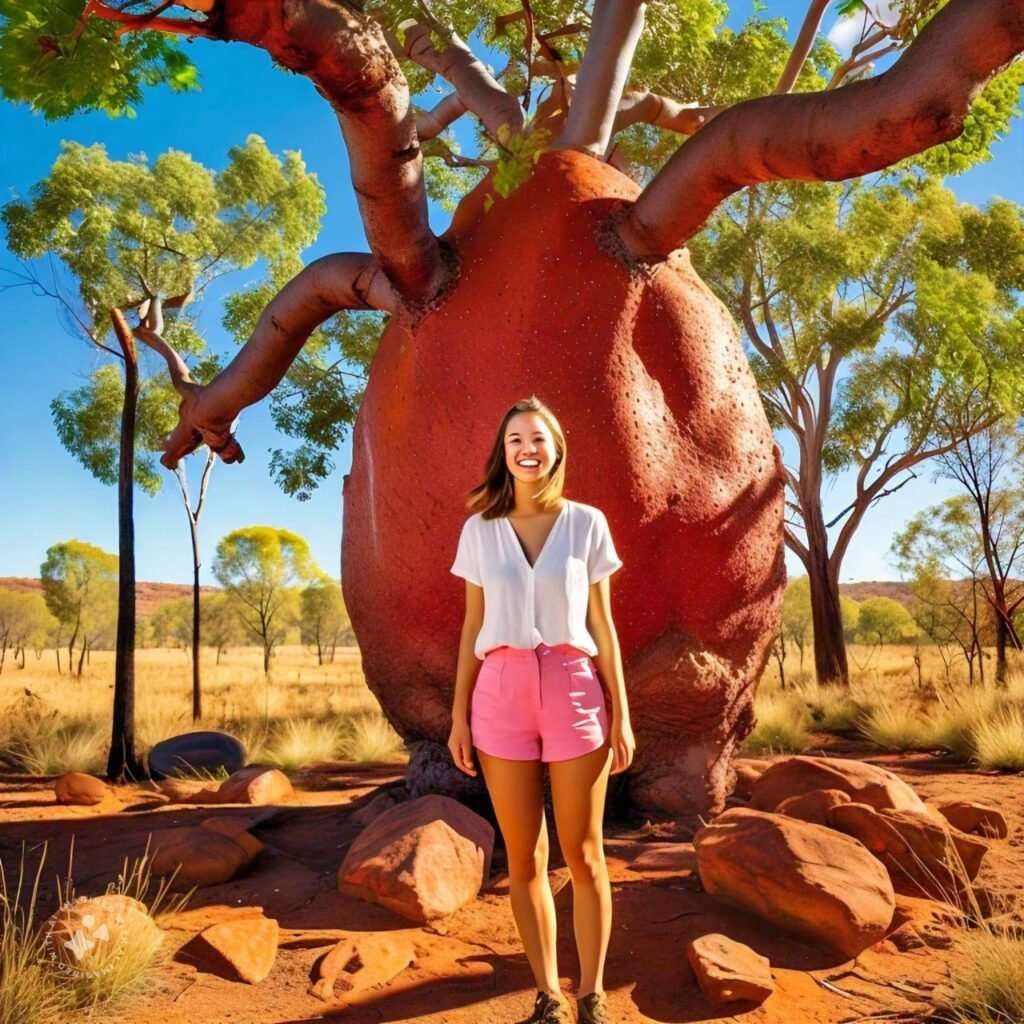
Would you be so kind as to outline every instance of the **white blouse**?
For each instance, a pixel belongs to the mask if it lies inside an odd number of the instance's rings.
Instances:
[[[449,571],[485,589],[485,617],[475,645],[475,656],[482,661],[489,650],[504,645],[531,650],[542,642],[550,646],[567,643],[595,656],[599,651],[586,625],[589,587],[621,567],[604,513],[595,507],[563,498],[563,505],[534,566],[530,566],[518,536],[506,516],[485,520],[479,512],[468,517],[463,526],[454,563]]]

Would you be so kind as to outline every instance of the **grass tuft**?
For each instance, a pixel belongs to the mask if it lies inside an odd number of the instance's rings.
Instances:
[[[811,743],[810,724],[810,714],[804,703],[795,695],[770,692],[758,693],[755,701],[755,727],[743,742],[741,751],[750,754],[800,753]]]

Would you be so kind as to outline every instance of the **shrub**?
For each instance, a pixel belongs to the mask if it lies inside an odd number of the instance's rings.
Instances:
[[[933,731],[915,708],[908,704],[881,704],[861,717],[858,726],[860,733],[883,748],[901,751],[914,750],[930,750],[934,748]]]
[[[755,727],[743,742],[742,749],[745,753],[759,754],[764,753],[800,753],[809,745],[811,738],[809,729],[810,715],[805,705],[794,695],[776,693],[759,693],[755,701]]]
[[[1017,771],[1024,771],[1024,708],[1007,703],[995,714],[976,722],[973,729],[974,756],[981,768]]]
[[[341,744],[341,755],[344,759],[359,762],[389,760],[404,748],[404,742],[385,717],[379,713],[370,713],[353,717],[350,721],[349,731],[344,737]]]

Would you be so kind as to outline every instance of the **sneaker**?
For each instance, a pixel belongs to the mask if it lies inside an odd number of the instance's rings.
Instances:
[[[538,990],[533,1011],[529,1017],[521,1021],[516,1022],[516,1024],[571,1024],[568,1004],[560,997],[556,997],[545,991]]]
[[[579,1024],[613,1024],[611,1013],[608,1004],[606,994],[602,992],[593,992],[577,999],[577,1014]]]

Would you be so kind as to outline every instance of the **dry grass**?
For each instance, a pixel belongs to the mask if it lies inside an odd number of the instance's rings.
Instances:
[[[742,752],[751,754],[801,753],[811,742],[810,715],[804,703],[794,694],[768,691],[759,692],[755,700],[755,727],[742,744]]]
[[[884,749],[926,751],[935,748],[933,731],[916,704],[903,701],[898,703],[878,705],[864,715],[859,724],[859,728],[862,734]]]
[[[262,672],[261,652],[254,648],[230,649],[216,666],[212,652],[203,652],[203,718],[192,721],[191,664],[188,655],[173,649],[143,649],[136,653],[136,738],[140,756],[162,739],[198,729],[227,731],[244,742],[249,762],[273,764],[286,770],[339,757],[351,760],[391,759],[404,748],[401,740],[386,721],[363,676],[358,648],[339,648],[334,664],[317,665],[315,655],[299,646],[281,648],[267,677]],[[4,675],[0,695],[0,760],[16,770],[47,777],[71,770],[103,773],[109,748],[113,669],[113,652],[96,652],[81,681],[57,672],[51,651],[41,662],[28,661],[27,669]]]
[[[1024,939],[1018,929],[1001,925],[991,925],[972,930],[961,931],[957,935],[955,945],[965,956],[965,962],[950,978],[952,991],[938,1019],[957,1024],[1020,1024],[1024,1019]]]
[[[992,717],[978,722],[973,733],[976,760],[981,768],[1013,771],[1024,771],[1024,707],[1006,704]]]
[[[27,884],[30,871],[26,862],[26,847],[22,846],[16,884],[10,886],[0,861],[0,1020],[7,1024],[49,1024],[83,1010],[106,1006],[124,1014],[148,994],[159,970],[170,958],[159,922],[164,915],[180,911],[190,899],[194,889],[183,895],[170,895],[169,880],[162,881],[150,900],[152,882],[149,846],[141,857],[126,862],[119,877],[106,885],[105,894],[122,894],[143,903],[157,927],[152,926],[145,917],[132,915],[116,928],[116,941],[97,942],[94,947],[75,954],[74,970],[60,969],[47,942],[50,921],[39,921],[39,880],[43,873],[48,847],[45,841],[30,889]],[[74,902],[73,846],[66,875],[57,881],[58,905]]]

